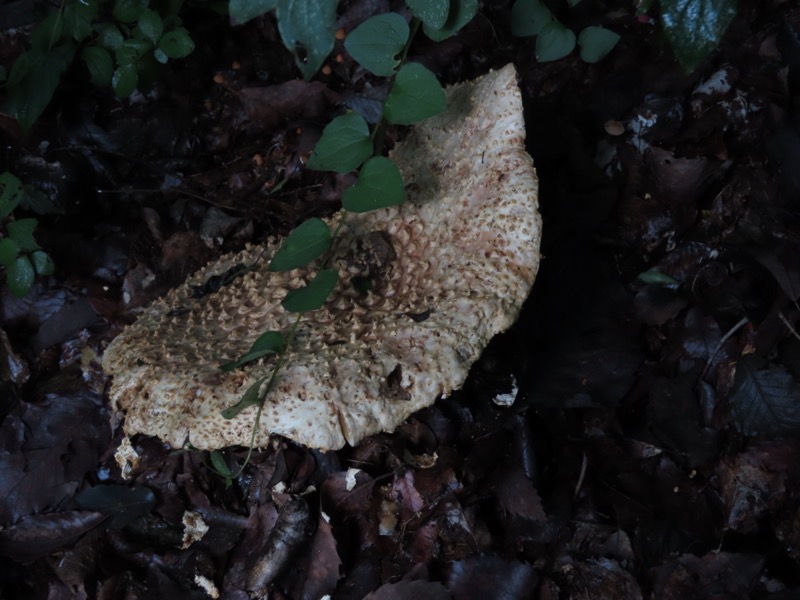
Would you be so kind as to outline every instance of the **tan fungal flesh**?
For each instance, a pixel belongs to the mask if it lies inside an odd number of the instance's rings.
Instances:
[[[314,448],[336,449],[381,431],[392,431],[408,416],[462,385],[469,368],[492,337],[512,325],[535,279],[539,262],[540,220],[537,209],[537,180],[532,161],[524,149],[524,123],[515,70],[511,65],[476,80],[448,88],[448,110],[417,126],[392,154],[404,177],[408,202],[401,206],[363,214],[349,214],[337,240],[332,265],[340,268],[341,282],[322,310],[304,314],[283,371],[267,397],[254,444],[264,446],[274,433]],[[281,302],[288,290],[307,284],[314,272],[304,269],[272,274],[265,267],[282,240],[272,238],[266,246],[253,246],[212,263],[148,308],[109,345],[102,363],[113,379],[110,395],[116,407],[125,411],[125,433],[156,435],[177,448],[188,442],[203,450],[250,443],[256,410],[254,405],[228,421],[219,412],[235,404],[252,383],[270,373],[275,358],[264,359],[228,374],[217,367],[244,354],[263,331],[289,332],[296,316],[283,310]],[[192,289],[236,266],[257,263],[257,267],[210,294],[194,299]],[[371,277],[373,288],[367,293],[355,291],[353,278]],[[339,219],[336,214],[330,221],[332,230]]]

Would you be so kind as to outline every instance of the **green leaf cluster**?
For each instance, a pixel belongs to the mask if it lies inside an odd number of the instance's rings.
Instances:
[[[86,66],[92,82],[100,86],[111,86],[117,96],[125,99],[137,89],[148,90],[155,81],[159,64],[187,56],[194,50],[194,44],[177,14],[178,5],[162,13],[151,8],[146,0],[75,0],[65,0],[59,8],[39,23],[33,31],[31,49],[18,57],[11,69],[6,83],[8,94],[6,111],[15,116],[24,130],[28,130],[49,104],[63,75],[78,54]],[[104,18],[110,12],[111,18]]]
[[[723,35],[736,13],[737,0],[660,0],[661,21],[665,35],[677,59],[687,72],[694,70],[706,56],[718,46]],[[577,45],[580,49],[581,59],[588,63],[598,62],[614,48],[620,39],[618,34],[598,26],[587,27],[577,35],[557,21],[552,12],[543,0],[516,0],[512,8],[511,25],[512,33],[517,36],[537,36],[535,51],[537,60],[544,62],[557,60],[571,53]],[[571,8],[582,0],[567,0]],[[640,10],[650,4],[652,0],[641,3]]]
[[[275,16],[284,46],[294,55],[296,65],[306,79],[312,77],[322,65],[334,46],[337,0],[230,0],[229,13],[232,25],[239,25],[272,11]],[[348,51],[363,67],[380,76],[391,76],[401,61],[397,56],[404,47],[409,36],[409,27],[405,20],[397,13],[385,13],[371,18],[349,34],[346,46]],[[479,4],[478,0],[407,0],[406,4],[413,16],[421,22],[425,34],[434,41],[441,41],[453,35],[471,20],[477,12]]]
[[[599,26],[586,27],[577,35],[557,20],[548,6],[541,0],[516,0],[512,8],[511,19],[511,28],[514,36],[536,36],[535,55],[537,60],[541,62],[555,61],[569,55],[577,45],[580,49],[580,56],[583,61],[589,63],[596,63],[606,56],[617,44],[620,38],[617,33]],[[571,7],[577,5],[581,0],[568,0]]]
[[[38,222],[34,217],[7,221],[11,214],[23,200],[24,194],[23,187],[19,179],[9,172],[5,172],[0,175],[0,221],[5,222],[0,240],[0,265],[4,268],[9,288],[14,295],[21,297],[29,292],[37,275],[51,275],[55,268],[50,258],[36,242],[33,234]]]

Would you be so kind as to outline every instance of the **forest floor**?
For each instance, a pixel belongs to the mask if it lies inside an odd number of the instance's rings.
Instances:
[[[800,598],[800,143],[800,6],[790,2],[743,2],[720,47],[690,75],[681,70],[663,39],[656,15],[637,17],[631,4],[583,2],[559,15],[570,29],[598,23],[622,33],[620,44],[598,64],[585,64],[574,54],[553,63],[536,63],[533,40],[510,35],[510,2],[489,0],[474,20],[451,40],[413,45],[409,58],[426,64],[446,83],[468,80],[513,61],[518,70],[525,109],[528,147],[538,170],[544,227],[541,271],[516,326],[492,341],[461,390],[411,417],[393,433],[373,436],[357,447],[322,453],[281,440],[254,453],[250,467],[227,488],[202,452],[174,451],[156,438],[133,438],[141,460],[127,481],[113,458],[122,435],[97,358],[113,336],[146,305],[208,260],[337,209],[347,177],[302,168],[325,123],[346,103],[358,102],[367,82],[339,45],[317,83],[302,83],[268,16],[234,29],[199,7],[185,19],[198,48],[186,59],[173,62],[153,93],[125,102],[86,84],[84,75],[68,73],[49,110],[25,137],[8,117],[0,117],[4,167],[42,192],[37,239],[53,258],[57,269],[20,300],[4,289],[0,298],[0,597],[7,599],[247,597],[248,576],[255,567],[271,569],[271,599],[472,599]],[[339,26],[346,31],[389,5],[385,0],[341,2]],[[6,62],[18,50],[4,34],[0,54]],[[492,399],[516,390],[512,407],[497,406]],[[230,463],[243,461],[246,448],[225,453]]]

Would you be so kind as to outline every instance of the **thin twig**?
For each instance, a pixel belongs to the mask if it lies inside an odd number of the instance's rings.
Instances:
[[[747,317],[743,317],[740,321],[735,324],[721,339],[709,358],[702,374],[701,378],[705,377],[713,361],[725,343],[740,329],[750,321]]]

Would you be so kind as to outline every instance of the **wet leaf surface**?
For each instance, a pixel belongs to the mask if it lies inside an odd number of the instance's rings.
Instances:
[[[800,220],[797,215],[800,84],[800,10],[793,4],[742,3],[717,50],[688,75],[658,38],[656,15],[619,2],[606,6],[582,2],[557,17],[574,34],[597,24],[622,35],[611,53],[596,63],[583,63],[575,52],[555,62],[535,62],[536,38],[519,37],[511,1],[481,3],[480,13],[447,41],[416,40],[408,56],[447,83],[462,81],[514,61],[520,74],[529,147],[540,175],[544,257],[535,287],[516,325],[489,345],[462,389],[411,417],[397,431],[336,452],[312,452],[282,440],[253,452],[252,463],[228,485],[209,467],[222,461],[235,474],[247,451],[235,447],[213,455],[169,448],[154,438],[134,437],[125,478],[116,458],[122,416],[103,399],[106,382],[96,360],[109,340],[146,305],[213,257],[288,231],[309,217],[331,215],[356,175],[307,170],[306,163],[327,122],[349,107],[373,124],[388,90],[385,80],[358,68],[344,48],[347,33],[391,6],[383,0],[343,0],[338,8],[334,52],[314,81],[304,81],[273,20],[257,18],[235,29],[222,28],[210,13],[194,12],[183,24],[216,34],[195,37],[196,51],[173,65],[151,95],[123,102],[91,86],[66,87],[26,138],[11,120],[0,119],[9,150],[0,159],[25,185],[18,218],[37,218],[36,241],[55,259],[55,274],[37,279],[30,294],[18,299],[4,286],[0,294],[0,596],[9,600],[86,597],[252,598],[255,591],[276,599],[453,598],[794,598],[800,590],[800,545],[797,386],[800,377]],[[0,62],[8,67],[24,33],[0,34]],[[198,287],[208,295],[244,274],[239,270]],[[402,126],[386,130],[390,145],[404,136]]]

